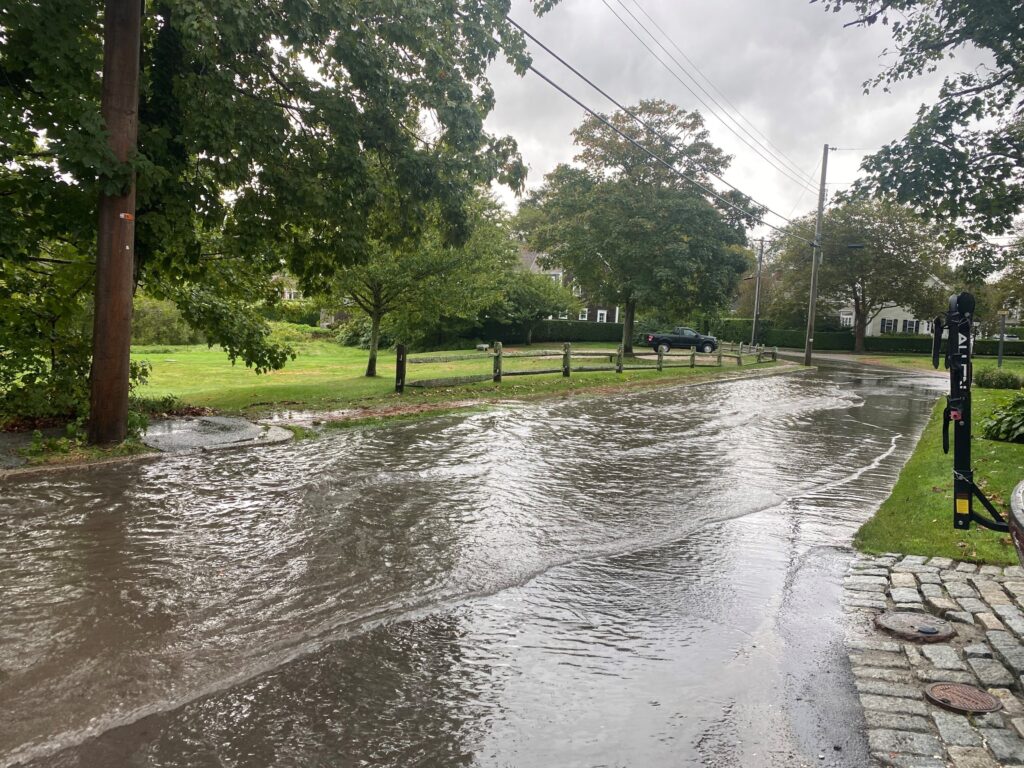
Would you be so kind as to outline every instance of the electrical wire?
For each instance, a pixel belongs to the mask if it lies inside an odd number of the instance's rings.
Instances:
[[[687,69],[666,50],[677,65],[712,102],[750,138],[797,176],[813,186],[815,183],[813,177],[808,174],[780,148],[776,145],[748,119],[742,113],[686,53],[653,17],[644,8],[638,0],[631,0],[633,4],[659,33],[664,37],[688,64],[743,122],[747,124],[757,137],[744,127],[716,97],[707,91]],[[624,6],[622,0],[616,1],[640,24],[639,20]],[[645,28],[646,32],[655,40],[655,36]],[[757,136],[765,141],[760,141]]]
[[[530,40],[550,55],[579,78],[653,135],[674,148],[677,146],[674,140],[660,132],[609,94],[599,86],[510,17],[505,18],[516,27]],[[700,186],[697,181],[684,174],[662,158],[654,154],[614,127],[600,115],[581,103],[565,91],[561,91],[568,96],[619,134],[689,181]],[[726,186],[747,198],[753,203],[786,222],[792,224],[792,220],[753,198],[717,174],[705,168],[704,172]],[[553,85],[555,85],[551,80],[538,71],[533,71]],[[709,192],[725,202],[732,204],[720,197],[715,192]],[[762,218],[760,222],[769,226]],[[732,206],[739,210],[738,206]]]
[[[751,212],[740,207],[678,169],[673,165],[656,154],[616,127],[605,117],[538,70],[534,65],[530,64],[527,68],[618,135],[642,151],[676,175],[689,182],[702,191],[742,214],[749,217],[770,228],[813,246],[814,242],[785,229],[765,221],[763,217],[752,216]],[[786,219],[788,224],[796,224]]]
[[[610,4],[607,0],[600,0],[616,18],[665,69],[713,116],[735,136],[743,143],[788,180],[801,186],[810,186],[808,182],[799,178],[791,171],[780,165],[766,155],[756,146],[749,141],[734,128],[697,94],[679,75],[622,17]],[[672,56],[655,38],[655,43]],[[627,13],[631,13],[628,8],[623,6]],[[636,22],[647,31],[640,21]]]

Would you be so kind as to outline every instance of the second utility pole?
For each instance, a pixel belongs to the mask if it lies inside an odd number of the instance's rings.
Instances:
[[[759,240],[759,247],[756,272],[754,306],[751,339],[751,347],[756,344],[757,327],[759,316],[759,302],[761,275],[764,249],[764,237]]]
[[[806,335],[805,340],[804,365],[809,366],[811,362],[817,293],[817,280],[818,266],[821,259],[821,245],[823,213],[826,194],[826,179],[829,144],[824,145],[821,167],[821,177],[814,240],[812,250],[812,258],[810,292]]]

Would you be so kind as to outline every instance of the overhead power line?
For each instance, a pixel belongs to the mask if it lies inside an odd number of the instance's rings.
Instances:
[[[711,188],[702,184],[641,144],[611,123],[608,119],[552,80],[531,64],[527,68],[622,138],[629,142],[676,175],[692,184],[700,190],[718,200],[730,208],[746,216],[751,217],[774,230],[811,245],[813,242],[766,221],[762,217],[752,216],[751,212],[742,208],[731,201],[723,197]],[[789,224],[794,223],[786,219]]]
[[[510,17],[505,18],[516,27],[530,40],[541,48],[588,85],[654,136],[664,141],[670,146],[675,147],[676,143],[673,138],[662,133],[617,100]],[[680,176],[735,209],[750,215],[750,211],[745,211],[679,170],[673,165],[637,142],[613,125],[601,115],[559,86],[531,65],[530,69],[617,133]],[[788,223],[792,224],[791,219],[756,200],[717,174],[705,168],[704,172],[726,186],[748,198],[751,202]],[[759,222],[771,227],[763,218],[759,218]],[[772,227],[781,231],[779,227]]]
[[[742,121],[748,125],[752,131],[762,138],[767,145],[759,143],[775,157],[785,164],[801,178],[806,180],[813,184],[815,177],[814,172],[807,174],[797,162],[793,160],[752,122],[732,102],[682,49],[664,29],[644,8],[638,0],[631,0],[638,9],[673,47],[687,63],[708,85]],[[717,105],[722,106],[714,97],[708,94]],[[723,111],[732,118],[723,106]]]
[[[600,0],[616,18],[640,43],[696,100],[702,106],[738,139],[788,180],[801,186],[807,186],[814,191],[809,181],[798,177],[795,173],[771,158],[738,131],[715,110],[656,52],[610,4],[608,0]],[[624,10],[632,16],[636,22],[676,63],[685,72],[672,55],[650,32],[635,16],[628,8],[622,6]]]

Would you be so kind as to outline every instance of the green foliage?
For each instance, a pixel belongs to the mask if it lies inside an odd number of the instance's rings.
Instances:
[[[1011,371],[998,368],[983,368],[974,372],[973,381],[975,386],[983,388],[996,389],[1020,389],[1022,385],[1022,381],[1020,377]]]
[[[854,309],[854,334],[861,341],[867,325],[884,307],[908,306],[920,317],[934,316],[944,305],[944,289],[934,283],[935,276],[943,274],[944,265],[934,246],[934,234],[910,209],[882,200],[857,200],[828,210],[824,216],[822,231],[822,259],[818,273],[818,314],[824,317],[844,305]],[[813,220],[808,217],[789,226],[771,245],[767,271],[779,274],[778,284],[767,294],[764,313],[779,325],[806,322],[806,307],[809,290],[811,248],[808,243],[814,232]]]
[[[907,135],[868,157],[862,165],[870,177],[859,185],[860,191],[892,195],[934,219],[943,221],[951,238],[1006,232],[1024,206],[1024,180],[1018,170],[1024,165],[1024,122],[1020,109],[1024,85],[1024,71],[1020,57],[1024,44],[1020,0],[988,0],[979,3],[960,0],[821,0],[828,10],[854,9],[860,26],[888,25],[896,45],[894,55],[886,58],[885,69],[865,86],[890,88],[900,81],[927,73],[960,48],[977,49],[986,54],[987,64],[947,77],[934,104],[922,106]],[[999,267],[998,251],[981,247],[968,256],[979,263],[981,277]]]
[[[273,321],[312,326],[319,326],[320,310],[318,303],[310,299],[289,299],[277,301],[271,304],[265,304],[259,310],[262,317],[269,321]]]
[[[593,341],[598,342],[617,342],[622,340],[622,323],[602,323],[566,320],[546,320],[539,324],[534,333],[534,340],[538,342],[560,341],[581,342]]]
[[[252,367],[259,373],[281,368],[288,359],[294,359],[295,353],[289,346],[269,341],[270,329],[254,307],[238,299],[224,300],[220,295],[196,285],[179,293],[179,306],[187,323],[205,329],[208,345],[220,344],[233,364],[241,358],[247,367]]]
[[[497,320],[522,327],[526,343],[531,343],[533,334],[540,322],[546,318],[564,311],[571,313],[577,310],[580,302],[569,289],[545,274],[528,272],[515,268],[509,272],[502,287],[503,297],[499,304],[488,311],[489,315]]]
[[[361,314],[351,318],[338,327],[335,332],[335,338],[341,345],[365,349],[370,349],[372,325],[369,317]],[[391,348],[395,342],[388,334],[384,333],[379,337],[378,344],[379,348]]]
[[[990,418],[982,422],[982,433],[987,439],[1009,442],[1024,442],[1024,393],[1019,393],[1008,403],[994,410]]]
[[[973,351],[975,355],[997,356],[999,348],[999,341],[990,339],[976,339],[973,344]],[[1015,357],[1020,356],[1024,356],[1024,341],[1003,341],[1003,355]]]
[[[132,324],[132,343],[136,345],[178,345],[203,343],[205,339],[202,333],[193,328],[185,321],[176,305],[171,301],[153,298],[139,291],[135,297]]]
[[[406,243],[419,238],[428,219],[447,247],[466,243],[475,190],[496,181],[521,189],[525,171],[513,140],[486,133],[483,122],[495,103],[486,68],[501,55],[522,71],[527,61],[523,37],[506,21],[507,4],[457,0],[446,4],[327,0],[310,5],[238,0],[211,3],[160,0],[147,4],[142,30],[138,149],[129,163],[118,163],[108,145],[100,108],[103,32],[103,6],[91,0],[25,0],[0,7],[0,412],[73,414],[80,411],[89,368],[88,297],[92,292],[98,194],[120,192],[137,176],[135,278],[152,299],[173,300],[187,323],[259,372],[282,367],[289,350],[272,342],[256,308],[270,298],[273,275],[286,265],[307,291],[322,287],[339,266],[363,259],[376,235],[368,225],[383,196],[390,196],[395,230]],[[437,130],[428,141],[417,136],[422,118]]]
[[[748,264],[741,247],[745,241],[744,226],[752,218],[704,198],[704,193],[591,116],[574,131],[581,168],[562,164],[546,176],[544,185],[521,206],[517,228],[526,234],[531,246],[548,254],[550,261],[565,268],[590,299],[625,307],[625,333],[630,333],[635,312],[661,308],[683,313],[718,310],[726,304]],[[721,172],[728,166],[728,157],[710,143],[701,117],[661,101],[648,100],[631,109],[663,134],[677,137],[671,145],[643,129],[622,111],[607,118],[620,130],[698,179],[706,180],[708,171]],[[740,210],[754,213],[748,201],[737,200]]]
[[[288,345],[319,340],[333,340],[337,334],[332,330],[307,325],[285,322],[270,322],[268,326],[270,330],[270,339],[275,343]]]
[[[333,303],[343,304],[364,315],[370,322],[367,375],[376,376],[376,358],[383,321],[387,321],[387,334],[412,346],[421,345],[443,319],[474,320],[483,308],[494,305],[500,296],[501,280],[516,259],[515,246],[508,233],[508,224],[502,209],[490,198],[480,194],[471,206],[468,239],[463,245],[451,245],[445,241],[442,221],[438,211],[424,223],[419,237],[412,238],[396,228],[398,224],[388,205],[375,212],[371,225],[378,237],[369,243],[366,260],[339,268],[332,285]]]
[[[814,349],[821,351],[852,351],[854,347],[854,336],[848,332],[822,332],[816,331],[814,335]],[[806,334],[804,330],[795,330],[768,328],[764,334],[764,345],[769,346],[804,349]]]

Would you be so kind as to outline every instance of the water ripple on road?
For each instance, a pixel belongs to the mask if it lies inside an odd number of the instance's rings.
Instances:
[[[0,707],[0,766],[36,756],[52,765],[316,765],[344,753],[343,765],[674,765],[687,755],[724,766],[759,747],[750,711],[737,701],[737,685],[774,686],[783,655],[774,616],[787,601],[801,554],[842,544],[884,496],[937,394],[931,383],[891,376],[835,373],[759,379],[521,406],[378,428],[335,431],[323,439],[247,452],[169,457],[155,463],[99,467],[12,482],[0,489]],[[763,759],[790,756],[800,734],[764,745]]]

